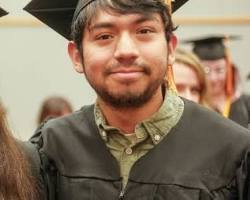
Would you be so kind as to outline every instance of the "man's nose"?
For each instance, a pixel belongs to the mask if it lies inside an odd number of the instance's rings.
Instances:
[[[114,56],[119,62],[125,62],[129,64],[129,63],[134,61],[138,56],[138,51],[135,39],[128,33],[123,33],[125,34],[122,34],[117,42],[115,51]]]

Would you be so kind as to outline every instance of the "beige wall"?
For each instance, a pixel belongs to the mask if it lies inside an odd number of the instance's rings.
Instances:
[[[30,137],[36,126],[36,119],[39,106],[43,98],[52,94],[59,94],[68,98],[72,103],[75,109],[79,109],[83,104],[89,104],[94,101],[95,95],[82,76],[74,72],[66,51],[67,41],[45,26],[29,26],[22,24],[9,26],[0,23],[0,42],[1,46],[0,67],[0,96],[7,108],[10,124],[15,133],[15,135],[23,139]],[[242,78],[250,69],[249,49],[250,45],[250,24],[247,20],[243,23],[239,17],[245,16],[245,19],[249,19],[250,0],[212,0],[208,1],[196,0],[190,0],[185,7],[176,13],[175,17],[182,23],[189,19],[210,19],[219,16],[217,20],[208,20],[202,25],[199,21],[194,25],[188,21],[186,25],[181,25],[176,33],[179,38],[183,39],[204,34],[215,33],[240,34],[244,38],[240,41],[233,42],[230,46],[232,50],[231,52],[234,60],[239,65]],[[2,0],[1,6],[12,12],[9,18],[18,17],[29,16],[17,8],[24,6],[27,1],[19,0]],[[246,84],[243,79],[243,89],[250,92],[249,85]],[[230,18],[236,19],[234,24],[230,24]],[[219,23],[220,16],[227,19]]]

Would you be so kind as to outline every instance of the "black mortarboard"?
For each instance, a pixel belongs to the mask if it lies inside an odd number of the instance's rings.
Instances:
[[[8,14],[8,12],[7,12],[1,8],[0,9],[0,17],[1,17]]]
[[[30,3],[25,6],[24,10],[25,10],[46,24],[64,37],[69,40],[71,39],[70,34],[70,29],[73,18],[74,17],[75,18],[86,6],[92,2],[98,0],[79,0],[79,4],[77,0],[32,0]],[[178,9],[185,3],[189,0],[172,0],[172,12],[174,12]]]
[[[226,47],[224,42],[226,39],[229,40],[239,39],[239,36],[233,36],[217,35],[213,35],[215,36],[210,36],[199,38],[188,40],[182,41],[185,43],[189,43],[193,44],[193,52],[202,60],[214,60],[222,58],[224,58],[226,54]]]

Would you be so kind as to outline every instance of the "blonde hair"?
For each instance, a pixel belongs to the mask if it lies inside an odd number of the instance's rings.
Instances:
[[[176,63],[180,63],[185,65],[189,67],[195,71],[197,75],[200,85],[201,89],[200,96],[200,101],[199,103],[208,107],[209,107],[208,87],[208,85],[205,73],[203,66],[200,61],[198,57],[193,53],[189,51],[187,51],[183,49],[178,48],[175,53],[176,58],[175,61]]]

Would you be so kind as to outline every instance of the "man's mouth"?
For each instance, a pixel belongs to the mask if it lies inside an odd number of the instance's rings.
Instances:
[[[109,75],[115,78],[115,79],[122,80],[135,80],[139,78],[145,74],[144,70],[141,68],[116,68],[118,69],[113,69],[113,70],[109,72]]]

